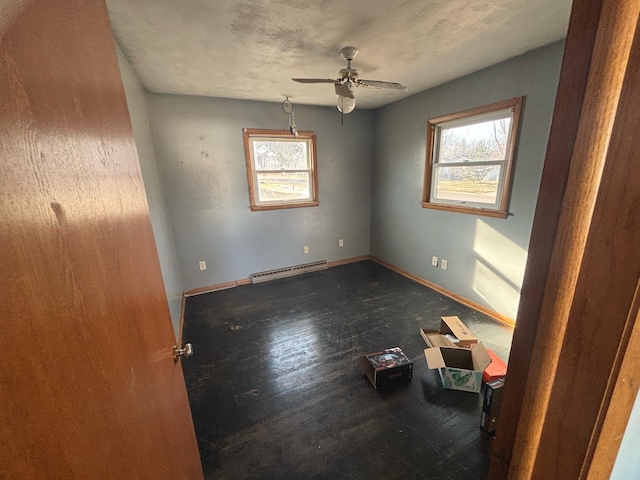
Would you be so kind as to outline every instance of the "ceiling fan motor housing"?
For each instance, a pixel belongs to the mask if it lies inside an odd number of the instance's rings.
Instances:
[[[339,71],[339,72],[342,78],[345,79],[349,79],[354,80],[358,75],[358,70],[353,68],[344,68]]]

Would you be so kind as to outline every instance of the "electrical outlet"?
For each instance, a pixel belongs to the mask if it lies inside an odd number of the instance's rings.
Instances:
[[[206,262],[207,261],[199,261],[199,269],[202,271],[207,269]]]
[[[338,242],[339,247],[343,247],[344,245],[343,239],[339,239]]]
[[[448,261],[444,259],[442,259],[441,262],[441,269],[446,270],[447,270],[448,266]]]
[[[309,252],[309,246],[305,245],[303,249],[305,254],[308,254]]]
[[[436,256],[432,256],[432,258],[431,265],[437,267],[438,265],[438,257]]]

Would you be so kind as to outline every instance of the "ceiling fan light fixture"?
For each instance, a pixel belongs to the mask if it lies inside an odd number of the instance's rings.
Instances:
[[[347,97],[340,95],[337,100],[337,108],[341,113],[346,114],[351,113],[355,109],[356,103],[355,98]]]
[[[399,83],[376,80],[366,80],[360,79],[358,69],[351,66],[351,63],[359,51],[354,47],[345,47],[341,51],[343,57],[347,62],[347,67],[339,70],[339,76],[336,80],[331,79],[313,78],[292,78],[293,81],[300,83],[312,84],[317,83],[333,83],[337,99],[337,108],[343,115],[350,113],[355,109],[356,103],[353,92],[355,87],[363,87],[379,89],[385,88],[403,91],[407,91],[406,87]]]

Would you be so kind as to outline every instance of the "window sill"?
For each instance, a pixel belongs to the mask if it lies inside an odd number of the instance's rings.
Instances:
[[[309,201],[311,202],[297,203],[278,204],[262,205],[254,205],[250,206],[251,211],[261,211],[282,209],[299,208],[319,206],[319,201]]]
[[[510,213],[503,211],[471,207],[467,207],[454,205],[438,204],[423,202],[421,204],[423,208],[433,209],[460,213],[477,215],[482,216],[486,216],[505,219]]]

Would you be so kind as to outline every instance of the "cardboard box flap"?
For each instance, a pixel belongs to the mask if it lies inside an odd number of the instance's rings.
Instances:
[[[420,331],[422,337],[426,344],[430,347],[453,347],[457,346],[438,331],[422,328]]]
[[[440,348],[426,348],[424,352],[425,357],[428,368],[431,369],[445,368],[446,366],[444,359],[441,352]]]
[[[440,333],[444,334],[449,333],[453,335],[462,343],[473,343],[477,342],[477,338],[463,322],[456,316],[443,316],[441,319]]]
[[[482,343],[478,343],[471,350],[454,347],[434,347],[425,349],[425,358],[429,369],[446,368],[453,368],[483,372],[491,362],[491,358]]]
[[[478,342],[471,350],[474,367],[474,370],[483,371],[489,366],[492,361],[491,357],[482,343]]]
[[[479,392],[481,388],[483,370],[491,363],[491,358],[483,345],[479,343],[470,348],[448,347],[434,347],[425,349],[424,354],[428,368],[433,370],[437,369],[441,378],[442,384],[445,388],[470,392]]]

